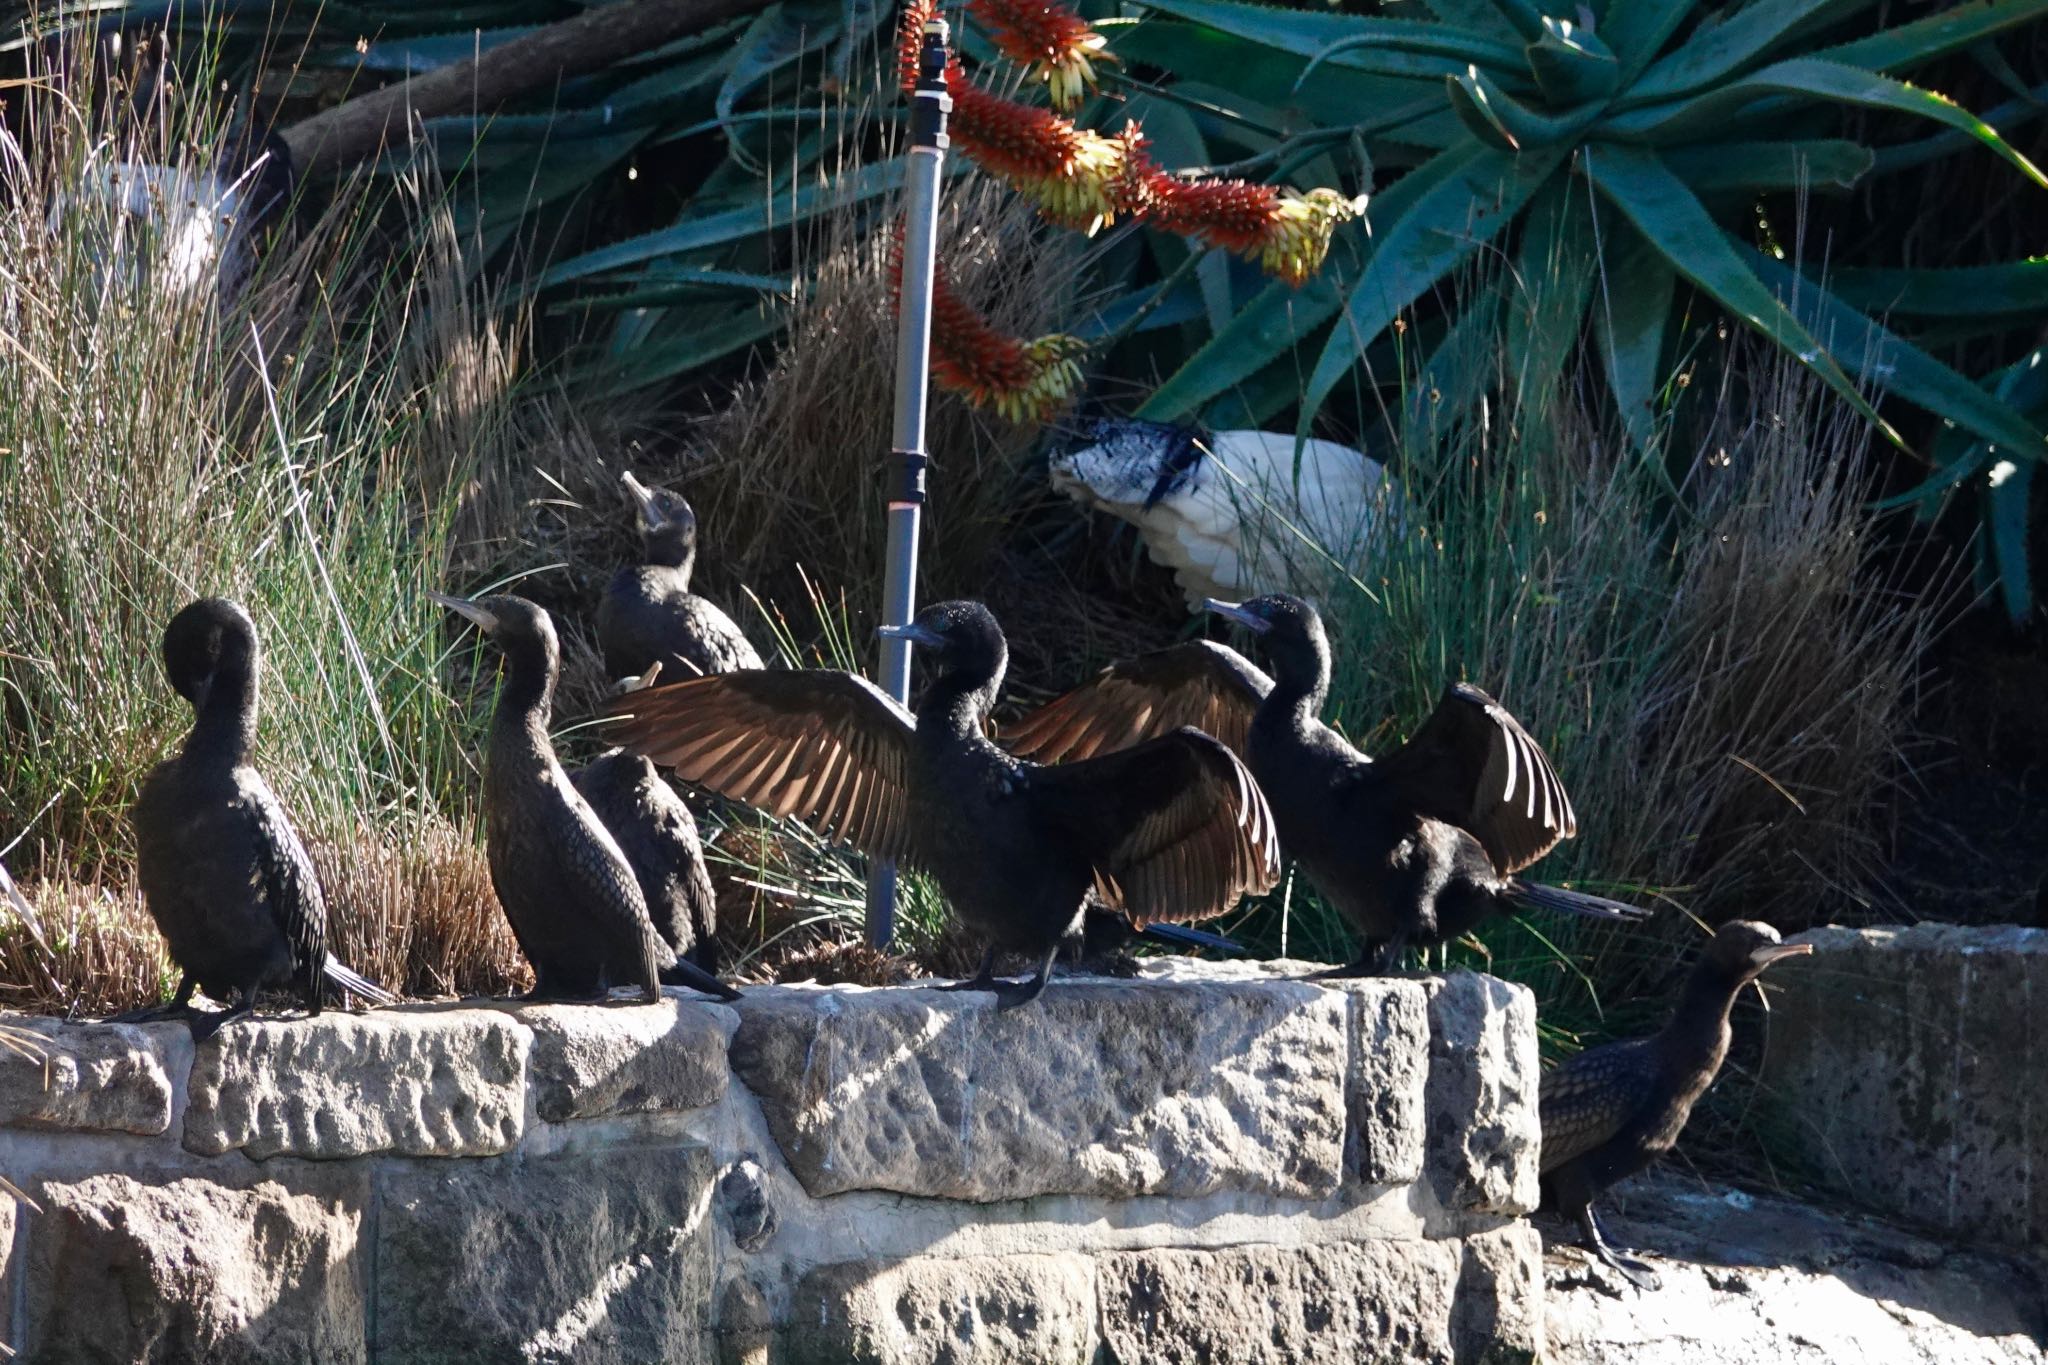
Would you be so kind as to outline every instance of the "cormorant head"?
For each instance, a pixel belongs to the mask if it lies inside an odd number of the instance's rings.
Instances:
[[[229,668],[238,669],[242,678],[253,678],[258,644],[253,620],[237,602],[223,598],[203,598],[182,608],[166,627],[162,642],[162,659],[171,685],[197,710],[203,707],[217,677]]]
[[[529,600],[507,593],[476,599],[465,599],[429,592],[430,599],[464,617],[497,642],[511,663],[510,698],[517,703],[551,695],[559,663],[559,641],[549,613]]]
[[[1007,643],[998,623],[985,606],[969,599],[938,602],[923,609],[907,626],[882,628],[877,632],[885,638],[900,639],[931,652],[941,674],[965,675],[978,680],[1000,676],[1007,663]]]
[[[1753,980],[1772,964],[1783,959],[1812,953],[1811,943],[1784,943],[1776,929],[1764,923],[1736,920],[1724,924],[1716,932],[1702,957],[1701,968],[1740,984]]]
[[[651,563],[674,567],[686,567],[694,557],[697,535],[697,521],[693,508],[683,496],[665,488],[643,485],[630,470],[624,471],[621,478],[639,509],[644,543]]]
[[[1244,627],[1257,635],[1282,675],[1309,676],[1320,669],[1328,654],[1327,636],[1317,610],[1305,600],[1287,593],[1265,595],[1234,604],[1211,599],[1204,601],[1206,610]]]

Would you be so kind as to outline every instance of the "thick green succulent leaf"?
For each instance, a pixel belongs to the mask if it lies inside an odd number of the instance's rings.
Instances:
[[[1654,154],[1638,148],[1603,146],[1586,148],[1579,164],[1598,189],[1635,228],[1662,251],[1671,267],[1817,375],[1895,443],[1904,446],[1903,438],[1875,410],[1828,351],[1747,265],[1696,197]]]
[[[639,332],[613,355],[591,366],[585,379],[599,396],[634,391],[676,378],[754,345],[778,332],[787,321],[785,310],[755,305],[736,309],[687,311]]]
[[[1562,175],[1553,177],[1530,203],[1507,290],[1504,359],[1510,371],[1506,381],[1520,390],[1521,411],[1530,418],[1553,399],[1580,342],[1586,309],[1600,266],[1601,234],[1595,229],[1595,201],[1589,187],[1576,177]]]
[[[1276,281],[1254,296],[1223,330],[1217,332],[1145,400],[1135,415],[1146,420],[1170,421],[1185,420],[1211,400],[1246,381],[1293,348],[1299,338],[1331,319],[1341,308],[1342,296],[1337,281],[1327,271],[1298,290]]]
[[[1875,165],[1875,153],[1861,143],[1840,139],[1807,140],[1706,143],[1677,147],[1661,153],[1666,165],[1696,193],[1704,196],[1732,192],[1815,189],[1850,189]]]
[[[1714,24],[1701,27],[1682,45],[1649,66],[1629,88],[1629,105],[1678,97],[1712,86],[1765,59],[1804,27],[1835,22],[1878,4],[1878,0],[1757,0]]]
[[[1599,31],[1603,39],[1616,54],[1623,84],[1628,85],[1655,60],[1673,34],[1683,25],[1701,0],[1655,0],[1645,3],[1634,0],[1619,0],[1602,19]]]
[[[1651,141],[1688,140],[1691,136],[1723,128],[1749,104],[1774,96],[1787,95],[1826,100],[1882,111],[1923,117],[1967,134],[1999,154],[2037,184],[2048,188],[2048,177],[1998,135],[1998,131],[1940,95],[1842,63],[1811,58],[1799,58],[1776,63],[1708,93],[1674,104],[1664,104],[1606,118],[1598,130],[1622,139]]]
[[[1542,10],[1531,0],[1493,0],[1494,6],[1525,42],[1534,42],[1542,36],[1544,17]]]
[[[1593,33],[1569,21],[1546,17],[1542,21],[1542,35],[1528,45],[1524,56],[1543,96],[1552,106],[1573,106],[1610,97],[1620,85],[1620,66],[1613,52]]]
[[[1598,115],[1598,105],[1588,104],[1577,110],[1558,114],[1539,112],[1518,101],[1476,68],[1447,79],[1446,90],[1454,111],[1480,141],[1497,149],[1524,150],[1573,142]]]
[[[2011,29],[2048,17],[2048,0],[1975,0],[1818,52],[1816,56],[1877,72],[1899,72],[1928,63]]]
[[[1394,213],[1391,191],[1368,209],[1374,237],[1365,266],[1311,375],[1303,401],[1297,432],[1307,434],[1324,401],[1351,370],[1362,351],[1410,304],[1504,229],[1566,160],[1569,148],[1549,147],[1515,155],[1484,148],[1441,155],[1436,161],[1459,156],[1449,169]]]
[[[1820,284],[1782,262],[1747,247],[1742,250],[1770,293],[1869,383],[1971,431],[1990,444],[1984,458],[2001,453],[2030,461],[2048,454],[2048,442],[2033,422],[1974,382],[1850,306]]]
[[[2024,624],[2033,614],[2034,606],[2029,559],[2029,515],[2031,486],[2038,466],[2037,462],[2021,461],[2009,468],[1994,469],[1987,493],[1992,564],[1997,574],[2000,596],[2010,619],[2016,624]]]
[[[1970,267],[1907,269],[1844,268],[1833,272],[1828,283],[1837,296],[1867,312],[1928,317],[1978,317],[2001,314],[2048,312],[2048,256],[2020,262]]]
[[[1391,76],[1442,77],[1476,64],[1512,77],[1526,70],[1520,49],[1441,25],[1419,21],[1369,18],[1330,11],[1294,10],[1227,0],[1139,0],[1147,8],[1222,31],[1240,39],[1313,59],[1343,45],[1330,59],[1340,65]]]
[[[836,3],[828,10],[817,4],[778,3],[756,16],[738,45],[733,64],[715,99],[715,114],[721,122],[731,120],[736,104],[780,70],[835,40],[843,30]]]
[[[1459,27],[1476,34],[1506,42],[1518,40],[1519,36],[1514,27],[1490,0],[1421,0],[1422,7],[1431,13],[1441,22]]]
[[[1676,290],[1676,276],[1661,251],[1634,229],[1618,226],[1605,239],[1599,290],[1592,303],[1596,341],[1608,383],[1632,446],[1645,458],[1654,455],[1659,421],[1658,398],[1665,385],[1664,351]]]
[[[480,29],[381,39],[360,49],[313,48],[308,54],[308,65],[340,66],[401,75],[417,75],[467,60],[536,31],[535,25],[504,28]]]

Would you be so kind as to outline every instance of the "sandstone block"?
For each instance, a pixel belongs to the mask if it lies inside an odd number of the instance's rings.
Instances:
[[[484,1361],[693,1365],[713,1359],[709,1314],[712,1268],[708,1213],[714,1164],[703,1148],[618,1150],[532,1160],[404,1165],[382,1172],[375,1312],[375,1357],[381,1365],[464,1365]]]
[[[1431,1059],[1431,1043],[1426,994],[1420,983],[1406,980],[1376,979],[1344,983],[1351,1011],[1352,1060],[1347,1094],[1351,1121],[1350,1170],[1366,1185],[1409,1184],[1421,1175],[1424,1161],[1424,1109]]]
[[[1508,1215],[1532,1212],[1538,1200],[1539,1072],[1533,994],[1527,989],[1476,973],[1461,971],[1427,981],[1431,1061],[1425,1096],[1427,1172],[1438,1199],[1450,1209]]]
[[[196,1051],[185,1122],[184,1146],[195,1153],[214,1156],[237,1148],[258,1159],[282,1154],[330,1159],[385,1151],[420,1156],[478,1156],[506,1152],[516,1143],[524,1127],[524,1078],[531,1037],[527,1029],[493,1010],[383,1011],[358,1017],[331,1013],[312,1020],[245,1021],[229,1025]]]
[[[1460,1272],[1456,1242],[1383,1241],[1300,1247],[1253,1245],[1217,1251],[1161,1250],[1114,1254],[1098,1258],[1101,1328],[1110,1359],[1120,1365],[1350,1365],[1372,1361],[1415,1361],[1454,1365],[1450,1328],[1452,1295]]]
[[[1095,1357],[1095,1266],[1084,1256],[1061,1254],[996,1257],[920,1258],[888,1265],[861,1261],[820,1267],[807,1274],[793,1293],[789,1326],[777,1365],[1057,1365],[1088,1365]]]
[[[1461,1239],[1462,1260],[1451,1318],[1452,1343],[1457,1365],[1536,1365],[1545,1341],[1543,1310],[1543,1249],[1540,1234],[1532,1227],[1522,1223]]]
[[[12,1127],[160,1134],[169,1128],[173,1095],[172,1074],[189,1060],[189,1034],[182,1025],[71,1024],[51,1019],[9,1015],[7,1024],[37,1035],[26,1051],[0,1048],[0,1125]]]
[[[1822,929],[1802,936],[1816,951],[1780,964],[1764,979],[1773,1003],[1762,1089],[1780,1120],[1784,1140],[1804,1145],[1810,1174],[1870,1207],[1977,1242],[2048,1244],[2048,1101],[2030,1079],[2048,1073],[2048,931],[2010,926],[1970,927],[1929,923],[1908,928]]]
[[[533,1031],[531,1070],[537,1115],[550,1121],[639,1112],[685,1110],[715,1103],[723,1096],[726,1082],[726,1045],[728,1010],[668,996],[656,1004],[625,1006],[558,1004],[521,1008],[515,1016]]]
[[[1334,1192],[1340,1177],[1348,1054],[1344,996],[1300,983],[1238,980],[1195,983],[1059,982],[1029,1008],[997,1013],[989,997],[914,990],[759,989],[737,1006],[743,1020],[731,1047],[734,1069],[759,1099],[786,1160],[813,1196],[865,1189],[983,1202],[1062,1194],[1198,1196],[1229,1190],[1309,1198]]]
[[[29,1341],[26,1358],[36,1362],[206,1362],[210,1365],[356,1363],[365,1360],[365,1287],[361,1241],[368,1179],[358,1166],[293,1169],[281,1179],[247,1179],[243,1185],[202,1178],[147,1180],[112,1174],[40,1185],[41,1215],[31,1214],[26,1300]]]

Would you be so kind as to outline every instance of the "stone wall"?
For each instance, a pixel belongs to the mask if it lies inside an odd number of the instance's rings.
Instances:
[[[1967,927],[1927,923],[1909,928],[1823,929],[1802,936],[1816,951],[1772,968],[1773,1004],[1763,1078],[1765,1096],[1782,1128],[1780,1147],[1804,1153],[1809,1173],[1856,1202],[1973,1243],[2041,1244],[2048,1241],[2048,1049],[2048,932],[2012,926]]]
[[[1031,1008],[997,1014],[989,997],[915,989],[757,987],[733,1008],[673,997],[653,1006],[446,1005],[234,1025],[196,1048],[184,1026],[29,1023],[47,1042],[48,1060],[0,1059],[0,1167],[39,1207],[0,1205],[0,1335],[32,1361],[383,1362],[653,1361],[941,1363],[1531,1361],[1540,1340],[1540,1246],[1522,1216],[1536,1199],[1535,1015],[1528,993],[1477,974],[1319,985],[1284,978],[1270,965],[1152,964],[1138,981],[1060,980]]]

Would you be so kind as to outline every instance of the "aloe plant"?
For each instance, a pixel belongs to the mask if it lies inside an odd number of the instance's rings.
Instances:
[[[1251,298],[1151,395],[1140,415],[1168,420],[1242,408],[1242,391],[1272,366],[1290,380],[1268,391],[1268,417],[1291,403],[1293,375],[1305,371],[1296,420],[1305,435],[1340,384],[1362,383],[1360,361],[1418,301],[1440,289],[1481,250],[1504,250],[1526,278],[1548,257],[1578,286],[1519,310],[1487,296],[1415,338],[1427,346],[1416,387],[1441,395],[1470,395],[1495,361],[1476,337],[1507,319],[1526,364],[1562,366],[1586,331],[1631,440],[1652,454],[1683,312],[1698,294],[1784,348],[1901,446],[1906,440],[1870,406],[1877,389],[1939,417],[1955,434],[1937,443],[1938,468],[1913,497],[1990,479],[1992,545],[2010,609],[2031,610],[2024,563],[2024,496],[2044,439],[2027,369],[1973,381],[1881,319],[1891,315],[2039,317],[2048,311],[2048,265],[2033,260],[1966,271],[1858,270],[1836,281],[1758,238],[1756,204],[1787,190],[1840,191],[1922,160],[1845,135],[1855,110],[1909,116],[1994,153],[2037,187],[2048,180],[1988,123],[1904,76],[2048,16],[2048,0],[1987,0],[1870,31],[1877,0],[1756,0],[1740,7],[1687,0],[1608,0],[1564,14],[1555,0],[1421,0],[1412,19],[1287,10],[1223,0],[1142,0],[1145,21],[1104,28],[1124,63],[1163,68],[1190,93],[1232,86],[1283,134],[1262,156],[1277,163],[1346,134],[1369,148],[1379,169],[1402,168],[1344,237],[1330,269],[1300,292],[1272,285]]]

